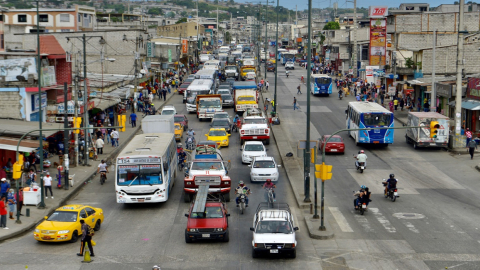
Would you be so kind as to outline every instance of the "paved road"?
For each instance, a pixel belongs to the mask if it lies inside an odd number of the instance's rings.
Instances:
[[[222,149],[222,154],[232,161],[232,168],[229,173],[236,187],[239,180],[246,180],[253,192],[250,198],[250,206],[244,215],[240,215],[233,201],[227,204],[231,215],[229,222],[231,232],[229,243],[207,241],[190,244],[185,244],[184,235],[187,219],[184,215],[190,206],[182,200],[182,179],[178,178],[173,191],[173,195],[167,203],[155,205],[120,205],[115,202],[113,173],[109,173],[107,183],[101,187],[97,178],[68,203],[90,204],[95,207],[102,207],[105,213],[105,221],[100,231],[93,237],[96,242],[94,262],[88,266],[80,264],[81,258],[76,256],[80,244],[62,243],[58,244],[46,243],[37,243],[29,233],[21,237],[0,244],[0,269],[25,269],[25,264],[31,269],[150,269],[155,264],[159,264],[164,269],[262,269],[266,267],[287,268],[318,269],[319,258],[315,254],[312,243],[302,221],[298,235],[299,248],[297,259],[267,258],[252,260],[251,255],[251,233],[249,229],[252,225],[254,210],[264,197],[260,184],[249,184],[249,168],[241,163],[241,155],[238,132],[231,136],[230,147]],[[203,139],[209,128],[207,122],[199,122],[193,113],[188,115],[180,95],[171,100],[179,113],[187,114],[189,121],[189,126],[195,130],[197,141]],[[287,202],[294,207],[294,202],[289,184],[286,180],[285,172],[281,170],[280,179],[277,185],[277,201]],[[277,148],[272,140],[267,153],[279,160]],[[233,109],[226,109],[233,117]]]

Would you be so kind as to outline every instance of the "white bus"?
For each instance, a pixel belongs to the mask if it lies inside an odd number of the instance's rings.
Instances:
[[[196,104],[196,96],[199,95],[206,95],[215,93],[215,85],[212,80],[208,79],[195,79],[187,88],[184,92],[184,103],[186,103],[186,108],[189,113],[191,112],[195,112],[197,111]]]
[[[116,164],[115,186],[117,203],[151,203],[164,202],[168,200],[172,188],[177,174],[177,155],[175,138],[173,133],[148,133],[135,136],[117,157]]]

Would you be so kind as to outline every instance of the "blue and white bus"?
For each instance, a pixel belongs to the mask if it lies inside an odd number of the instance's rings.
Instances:
[[[311,93],[314,95],[318,95],[322,94],[327,96],[331,94],[332,94],[332,86],[333,86],[331,77],[325,74],[312,74],[311,77]]]
[[[168,200],[172,190],[177,173],[177,154],[175,137],[173,133],[149,133],[135,136],[128,144],[118,156],[116,160],[115,187],[117,203],[153,203],[164,202]]]
[[[283,58],[282,54],[287,52],[287,53],[289,52],[285,49],[278,48],[278,50],[277,61],[281,62]]]
[[[348,131],[348,135],[354,139],[357,145],[361,143],[368,144],[384,144],[386,145],[394,143],[394,129],[374,129],[377,128],[394,127],[394,118],[392,113],[378,103],[356,101],[354,102],[349,102],[346,112],[346,129],[367,128],[371,128],[371,130]]]
[[[295,62],[295,54],[288,52],[283,52],[282,55],[282,65],[286,65],[284,64],[289,61],[294,62]]]

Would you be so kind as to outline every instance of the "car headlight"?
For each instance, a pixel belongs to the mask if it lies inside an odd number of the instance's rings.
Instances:
[[[228,140],[223,140],[224,143],[228,142],[226,141]]]
[[[190,232],[198,232],[198,229],[194,228],[193,229],[189,229]]]
[[[36,233],[40,233],[40,230],[39,229],[35,229],[34,232]]]
[[[272,176],[278,176],[278,173],[274,172],[276,173],[272,173]]]
[[[252,173],[251,172],[252,176],[258,176],[258,174],[256,173]]]
[[[217,233],[218,232],[222,232],[223,230],[223,228],[216,228]]]
[[[61,230],[63,231],[58,231],[58,234],[65,234],[71,232],[68,230]]]

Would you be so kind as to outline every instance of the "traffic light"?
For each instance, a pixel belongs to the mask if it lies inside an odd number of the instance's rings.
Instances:
[[[431,121],[430,124],[430,138],[437,138],[438,130],[438,128],[440,128],[439,122],[437,121]]]
[[[332,177],[332,173],[331,173],[333,165],[327,165],[324,163],[321,164],[316,164],[315,167],[315,177],[318,178],[319,178],[324,181],[325,180],[330,180]]]
[[[122,115],[122,127],[121,131],[124,132],[126,131],[126,115]]]
[[[73,120],[73,124],[74,128],[78,128],[73,131],[75,134],[79,134],[80,132],[79,127],[80,129],[81,125],[82,119],[81,117],[74,117]]]
[[[311,153],[310,151],[311,157],[311,163],[314,164],[315,164],[316,148],[314,147],[315,148],[311,148]]]
[[[13,164],[13,168],[12,175],[13,179],[20,179],[22,174],[22,168],[24,161],[23,162],[24,156],[21,154],[19,154],[19,157],[17,161]]]

